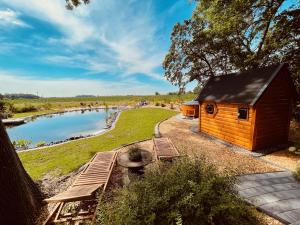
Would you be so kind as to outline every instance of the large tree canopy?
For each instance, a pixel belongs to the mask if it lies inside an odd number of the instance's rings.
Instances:
[[[294,78],[297,87],[299,88],[300,84],[300,11],[299,4],[286,7],[288,0],[202,0],[197,2],[197,6],[194,11],[192,18],[181,24],[177,23],[174,27],[171,37],[171,45],[168,53],[165,58],[163,65],[165,72],[165,77],[174,84],[181,87],[191,81],[198,80],[201,85],[211,76],[250,69],[256,67],[263,66],[279,62],[288,62]]]
[[[70,10],[74,9],[74,8],[79,6],[79,5],[83,3],[86,4],[90,3],[90,0],[66,0],[66,8]]]

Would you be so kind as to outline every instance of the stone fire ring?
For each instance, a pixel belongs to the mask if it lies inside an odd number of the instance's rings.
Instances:
[[[126,152],[119,153],[118,156],[117,161],[120,166],[128,168],[135,168],[145,166],[152,162],[152,156],[151,152],[147,151],[148,150],[141,149],[142,161],[137,162],[131,161],[129,159],[129,154],[126,150]]]

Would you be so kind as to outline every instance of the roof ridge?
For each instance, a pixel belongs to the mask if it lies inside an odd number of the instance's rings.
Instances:
[[[288,64],[284,63],[276,63],[268,66],[256,68],[254,69],[225,75],[225,74],[209,78],[204,84],[202,89],[195,100],[200,101],[211,101],[229,103],[240,103],[252,105],[255,105],[258,100],[268,87],[282,68]],[[245,73],[245,76],[241,75]]]
[[[250,105],[254,106],[259,99],[269,86],[272,81],[273,81],[276,76],[284,66],[285,64],[286,63],[282,63],[278,64],[278,65],[276,69],[268,80],[264,85],[260,91],[259,91],[254,99],[250,104]]]

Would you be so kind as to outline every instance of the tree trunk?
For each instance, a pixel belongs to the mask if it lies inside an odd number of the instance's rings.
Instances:
[[[33,225],[38,214],[41,203],[41,193],[39,189],[29,176],[25,170],[6,132],[5,128],[3,124],[0,119],[0,224],[7,225]]]

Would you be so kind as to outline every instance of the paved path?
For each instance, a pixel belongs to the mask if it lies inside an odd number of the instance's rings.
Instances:
[[[271,216],[281,221],[286,224],[300,225],[300,182],[296,181],[293,176],[291,172],[276,172],[274,173],[266,173],[245,175],[238,178],[238,182],[237,187],[240,195],[246,199],[250,203],[254,205],[259,209]]]

